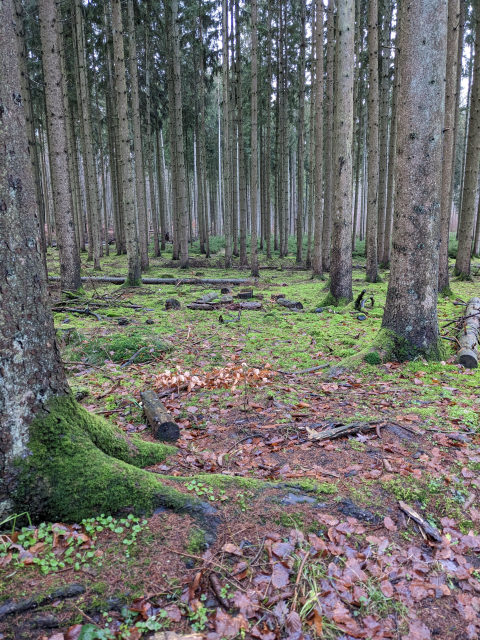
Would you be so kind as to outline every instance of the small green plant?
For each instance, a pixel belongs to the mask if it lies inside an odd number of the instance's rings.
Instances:
[[[196,554],[200,553],[205,550],[206,544],[205,536],[205,532],[201,529],[197,528],[192,528],[189,533],[188,541],[187,546],[187,551],[192,554]]]
[[[358,452],[364,452],[366,449],[366,445],[358,440],[351,438],[349,441],[351,448]]]
[[[187,490],[195,492],[199,497],[203,497],[208,498],[211,502],[216,500],[212,487],[208,486],[201,482],[196,481],[192,478],[186,486]]]
[[[204,630],[208,622],[208,611],[202,603],[198,609],[194,612],[189,613],[189,617],[192,623],[191,625],[193,630],[198,633]]]

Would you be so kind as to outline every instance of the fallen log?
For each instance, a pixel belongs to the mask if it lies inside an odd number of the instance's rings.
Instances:
[[[203,303],[193,303],[186,305],[187,308],[193,310],[201,310],[210,311],[215,309],[215,306],[211,304]]]
[[[346,425],[342,425],[320,432],[314,430],[306,426],[309,441],[310,440],[320,441],[330,439],[334,439],[339,437],[361,433],[362,431],[374,429],[378,423],[364,423],[357,422]]]
[[[478,367],[478,342],[480,326],[480,299],[475,297],[468,301],[461,331],[458,337],[458,341],[461,347],[457,354],[457,362],[467,368],[472,369]]]
[[[157,394],[153,391],[147,391],[139,393],[142,400],[144,413],[153,430],[153,436],[158,440],[163,441],[174,442],[180,438],[180,431],[178,426],[173,420],[164,407]]]
[[[241,285],[247,284],[252,281],[249,279],[211,279],[183,278],[179,279],[175,278],[142,278],[142,284],[164,284],[168,285],[189,284],[201,284],[222,285],[226,284]],[[80,281],[86,282],[122,284],[126,281],[126,277],[112,277],[105,276],[101,277],[82,277]],[[49,281],[60,281],[60,276],[49,276]]]

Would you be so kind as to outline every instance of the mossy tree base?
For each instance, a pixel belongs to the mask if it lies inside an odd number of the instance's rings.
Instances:
[[[336,298],[330,291],[322,301],[319,306],[324,307],[344,307],[351,302],[346,298]]]
[[[454,293],[449,285],[447,286],[446,286],[440,291],[439,295],[444,298],[454,297],[455,294]]]
[[[471,275],[460,272],[455,269],[454,272],[454,277],[455,275],[457,281],[462,282],[466,281],[471,282],[473,282],[473,279]]]
[[[29,455],[17,460],[17,486],[13,496],[14,508],[28,512],[33,519],[61,520],[71,522],[77,522],[101,513],[114,514],[126,508],[133,508],[136,513],[150,513],[156,508],[162,506],[181,512],[187,512],[201,522],[205,528],[216,526],[215,510],[210,505],[161,482],[159,477],[141,468],[161,462],[168,456],[176,452],[175,447],[143,441],[138,437],[129,438],[101,417],[90,414],[70,396],[62,396],[50,402],[44,415],[36,418],[30,426]]]
[[[446,348],[439,335],[438,341],[426,349],[422,349],[409,342],[404,338],[396,335],[391,331],[383,327],[378,333],[371,345],[358,353],[343,360],[335,366],[346,368],[351,368],[363,361],[372,364],[379,364],[383,362],[395,361],[400,362],[410,361],[420,357],[430,361],[440,361],[446,359],[448,356]]]

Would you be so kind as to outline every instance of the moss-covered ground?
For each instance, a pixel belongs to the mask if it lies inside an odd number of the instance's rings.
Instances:
[[[179,272],[167,251],[160,259],[152,258],[148,277],[246,278],[249,284],[231,287],[233,295],[253,287],[254,299],[263,303],[260,310],[242,310],[239,322],[221,323],[218,318],[237,319],[239,299],[228,308],[205,311],[190,310],[186,306],[217,287],[210,285],[145,285],[137,290],[86,281],[84,298],[65,301],[56,283],[50,288],[55,324],[71,386],[84,408],[122,431],[126,441],[143,453],[136,462],[154,482],[211,503],[223,519],[215,542],[190,515],[166,511],[163,503],[152,516],[153,502],[136,500],[133,477],[131,509],[116,510],[114,501],[111,516],[119,520],[131,514],[145,519],[133,544],[124,544],[123,525],[97,524],[96,554],[61,567],[37,562],[26,565],[14,560],[0,567],[0,599],[19,597],[74,581],[86,585],[86,593],[72,605],[68,599],[42,608],[40,613],[55,616],[62,632],[70,625],[91,620],[103,627],[103,613],[114,609],[112,597],[125,604],[149,593],[175,601],[190,573],[205,564],[200,558],[209,544],[225,589],[233,569],[221,548],[227,543],[258,546],[269,532],[285,537],[292,528],[328,539],[325,515],[345,521],[345,503],[368,511],[372,518],[365,533],[349,533],[349,544],[358,549],[365,545],[366,536],[387,536],[395,552],[426,546],[422,530],[399,510],[399,500],[408,503],[440,530],[448,517],[463,534],[480,534],[479,370],[465,370],[455,364],[455,331],[449,331],[444,361],[383,362],[382,353],[354,358],[373,344],[380,330],[389,272],[381,271],[382,283],[366,284],[362,244],[354,255],[354,297],[367,288],[365,299],[374,297],[374,306],[358,312],[321,304],[328,297],[327,281],[313,280],[309,271],[297,269],[293,257],[268,261],[260,253],[260,279],[250,281],[248,270],[221,268],[222,242],[215,238],[211,245],[217,252],[208,260],[198,254],[194,245],[191,270]],[[446,639],[465,637],[467,622],[457,603],[463,586],[451,576],[446,579],[454,597],[437,600],[439,594],[415,601],[416,616]],[[162,459],[149,458],[147,449],[154,440],[142,412],[140,391],[154,388],[158,393],[171,389],[163,403],[181,428],[177,449],[166,449]],[[376,583],[368,582],[365,587],[369,604],[356,607],[357,615],[396,620],[396,638],[408,633],[409,616],[401,598],[383,596]],[[478,295],[479,277],[469,281],[451,281],[452,294],[437,301],[441,326],[460,316],[463,308],[453,303]],[[360,436],[318,443],[308,437],[308,429],[320,430],[331,423],[359,422],[379,423],[380,440],[374,428]],[[0,621],[0,632],[7,638],[40,638],[51,633],[31,625],[38,612]],[[113,246],[111,255],[102,259],[103,275],[126,274],[126,257],[115,255]],[[310,573],[301,584],[302,607],[307,607],[309,588],[323,576]],[[335,638],[345,632],[339,623],[325,618],[324,637]],[[73,503],[82,488],[75,485],[74,476],[60,499]],[[275,302],[280,294],[303,305],[303,311],[291,311]],[[90,492],[103,456],[92,448]],[[57,251],[48,249],[49,274],[59,275]],[[190,392],[184,387],[186,371],[202,380]],[[174,297],[182,304],[179,310],[165,310],[165,300]],[[95,276],[92,265],[82,256],[83,274]],[[35,446],[68,448],[68,443],[38,442]],[[235,581],[235,588],[246,590],[251,587],[247,578]],[[100,317],[63,310],[88,308]],[[88,450],[92,438],[82,441],[82,424],[75,434]],[[385,517],[393,519],[395,530],[384,528]],[[322,365],[328,365],[311,373],[293,373]],[[184,630],[199,622],[191,616]],[[93,502],[91,517],[101,517]],[[252,580],[257,570],[254,562],[249,574]],[[110,514],[102,501],[103,519]],[[122,367],[140,349],[133,363]],[[126,462],[126,452],[116,456]],[[106,489],[100,482],[99,495]]]

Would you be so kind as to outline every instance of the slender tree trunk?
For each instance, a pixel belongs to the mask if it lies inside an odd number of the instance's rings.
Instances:
[[[98,88],[96,76],[96,68],[94,74],[94,85],[96,105],[96,116],[97,134],[100,153],[100,166],[103,201],[103,208],[102,206],[105,234],[105,255],[109,255],[108,221],[107,208],[107,196],[106,181],[104,160],[102,127],[101,123],[98,94]],[[102,242],[102,237],[100,237],[100,241]]]
[[[461,94],[461,87],[463,64],[463,52],[465,25],[466,0],[460,0],[459,34],[458,39],[457,64],[457,76],[456,99],[454,122],[454,149],[452,161],[452,195],[454,190],[456,161],[459,126],[458,127],[459,119],[460,102]],[[457,238],[458,236],[458,225],[459,221],[457,218]],[[460,206],[457,211],[460,212]]]
[[[325,113],[325,174],[324,207],[322,245],[322,253],[323,271],[330,271],[332,220],[334,177],[333,174],[333,147],[334,125],[334,68],[335,46],[335,31],[334,0],[328,0],[327,21],[327,41]]]
[[[467,142],[469,130],[470,113],[471,109],[472,88],[472,84],[474,65],[473,61],[474,57],[472,44],[470,47],[470,56],[467,60],[467,65],[469,68],[469,76],[464,126],[462,152],[462,161],[460,177],[460,194],[459,203],[458,218],[456,238],[459,239],[459,234],[461,223],[461,215],[463,207],[464,186],[465,180],[465,169],[467,149]]]
[[[315,149],[314,172],[315,182],[314,191],[315,195],[314,238],[313,258],[312,263],[313,275],[318,277],[323,275],[322,241],[323,223],[323,127],[323,95],[324,91],[323,72],[323,0],[316,0],[316,20],[315,24],[316,36],[315,95],[315,125],[314,129],[315,141]]]
[[[301,263],[303,259],[303,220],[304,198],[304,158],[305,136],[305,67],[306,45],[305,33],[306,11],[306,0],[301,0],[300,45],[299,76],[299,97],[298,120],[298,153],[297,176],[297,200],[296,223],[297,241],[296,262]]]
[[[141,133],[138,79],[138,71],[133,0],[127,0],[128,14],[129,48],[130,76],[130,81],[132,108],[132,115],[134,146],[135,166],[135,177],[136,197],[139,237],[140,263],[142,272],[149,271],[148,242],[148,222],[145,189],[145,181]]]
[[[392,0],[380,0],[378,22],[381,27],[379,43],[379,70],[380,74],[379,101],[379,178],[378,201],[378,222],[377,245],[377,256],[380,261],[384,251],[387,190],[388,158],[388,128],[390,81],[389,75],[390,71],[391,22],[391,15],[393,8]]]
[[[130,139],[127,104],[127,93],[125,71],[125,63],[121,6],[120,0],[111,0],[112,12],[112,24],[114,57],[116,102],[118,117],[118,134],[123,202],[124,224],[128,265],[127,286],[137,286],[141,284],[141,269],[139,255],[132,172],[130,152]]]
[[[389,332],[394,357],[404,360],[410,359],[419,353],[438,358],[442,353],[437,314],[438,270],[438,232],[440,217],[442,158],[442,133],[444,122],[446,53],[447,49],[447,0],[419,0],[414,3],[401,2],[400,11],[399,75],[401,79],[398,98],[396,189],[391,270],[382,325]]]
[[[84,30],[84,24],[81,0],[75,0],[78,72],[80,84],[80,93],[81,101],[78,106],[83,128],[85,139],[84,161],[85,167],[87,205],[89,213],[89,222],[91,226],[89,237],[91,241],[94,265],[94,270],[101,270],[100,257],[101,236],[100,232],[101,210],[99,204],[97,175],[95,163],[93,140],[90,95],[87,77],[87,70],[85,54],[86,48]]]
[[[393,215],[395,191],[395,174],[397,134],[397,123],[398,95],[400,83],[399,68],[399,53],[398,46],[401,27],[399,14],[397,18],[395,45],[395,55],[391,114],[389,148],[387,194],[385,228],[385,234],[383,250],[383,255],[381,261],[383,268],[388,268],[390,264],[391,241],[393,221]]]
[[[467,150],[465,164],[465,173],[457,255],[454,274],[463,279],[470,279],[471,257],[476,205],[477,187],[480,158],[480,20],[476,20],[476,24],[474,65],[468,133]]]
[[[68,148],[62,88],[63,84],[57,27],[57,7],[54,0],[40,0],[39,5],[40,30],[42,45],[42,54],[45,89],[45,96],[50,146],[50,164],[52,179],[52,188],[54,201],[57,245],[59,250],[61,285],[62,290],[75,291],[81,287],[79,253],[75,237],[71,183],[69,173]],[[12,46],[17,47],[14,40]]]
[[[453,195],[452,190],[452,179],[455,133],[455,114],[457,79],[460,0],[448,0],[448,22],[447,55],[445,92],[445,120],[443,130],[442,187],[441,196],[440,234],[438,290],[445,293],[449,292],[448,248],[449,240],[450,219]]]
[[[209,222],[208,224],[209,215],[207,204],[206,156],[206,143],[205,122],[206,118],[205,95],[205,71],[203,35],[202,15],[200,11],[199,16],[200,60],[199,69],[200,67],[200,95],[199,100],[200,104],[199,127],[199,140],[198,138],[199,149],[200,171],[199,182],[201,197],[201,203],[205,237],[204,238],[206,258],[210,258]]]
[[[161,148],[160,131],[158,129],[156,135],[156,146],[157,174],[158,192],[159,214],[160,219],[161,249],[165,251],[166,218],[165,214],[167,198],[166,200],[165,175],[161,153]]]
[[[378,266],[377,243],[378,220],[379,158],[379,93],[378,70],[378,0],[369,0],[368,12],[369,81],[368,104],[368,196],[367,217],[366,278],[367,282],[376,282],[378,277]]]
[[[351,65],[354,55],[354,0],[345,0],[339,3],[337,17],[337,64],[334,123],[335,143],[333,162],[333,172],[335,177],[334,190],[334,202],[332,220],[331,275],[330,292],[336,304],[352,300],[352,254],[351,250],[352,206],[352,153],[353,131],[353,75]]]
[[[247,207],[246,184],[245,152],[243,126],[243,113],[242,80],[241,58],[240,37],[239,0],[235,0],[235,24],[236,56],[236,91],[237,113],[238,156],[239,203],[240,219],[240,265],[244,266],[248,265],[246,238],[247,238]]]
[[[258,241],[257,235],[258,219],[257,213],[258,177],[258,98],[257,59],[258,40],[257,25],[257,0],[251,0],[251,110],[251,171],[250,192],[251,214],[251,274],[254,278],[259,276],[259,271],[257,247]]]
[[[147,161],[150,191],[150,207],[154,240],[154,254],[156,258],[161,256],[159,240],[159,235],[158,222],[154,192],[155,173],[154,168],[154,145],[152,142],[151,117],[151,74],[150,70],[151,62],[150,43],[149,28],[147,24],[145,36],[145,72],[146,84],[145,88],[146,98],[146,145]],[[158,182],[158,202],[164,196],[160,193],[160,182]],[[157,177],[161,175],[158,165],[159,155],[157,152]],[[147,11],[148,21],[150,21],[150,5],[148,2]],[[147,229],[147,239],[148,237],[148,227]]]
[[[224,162],[223,169],[223,218],[225,241],[225,268],[228,269],[232,267],[232,228],[231,221],[232,217],[231,180],[231,160],[230,137],[229,96],[229,68],[228,55],[229,51],[228,42],[228,0],[222,0],[222,62],[223,116],[223,158]]]
[[[315,3],[312,2],[311,9],[312,36],[311,41],[311,87],[310,110],[309,160],[308,179],[308,211],[307,234],[307,248],[306,265],[307,269],[312,268],[312,242],[314,233],[315,199],[315,125],[316,113],[315,108],[316,79],[317,67],[315,54],[316,50],[318,21],[316,24],[316,14]],[[322,55],[323,53],[323,18],[321,27],[322,33]],[[321,70],[323,84],[323,66]]]

